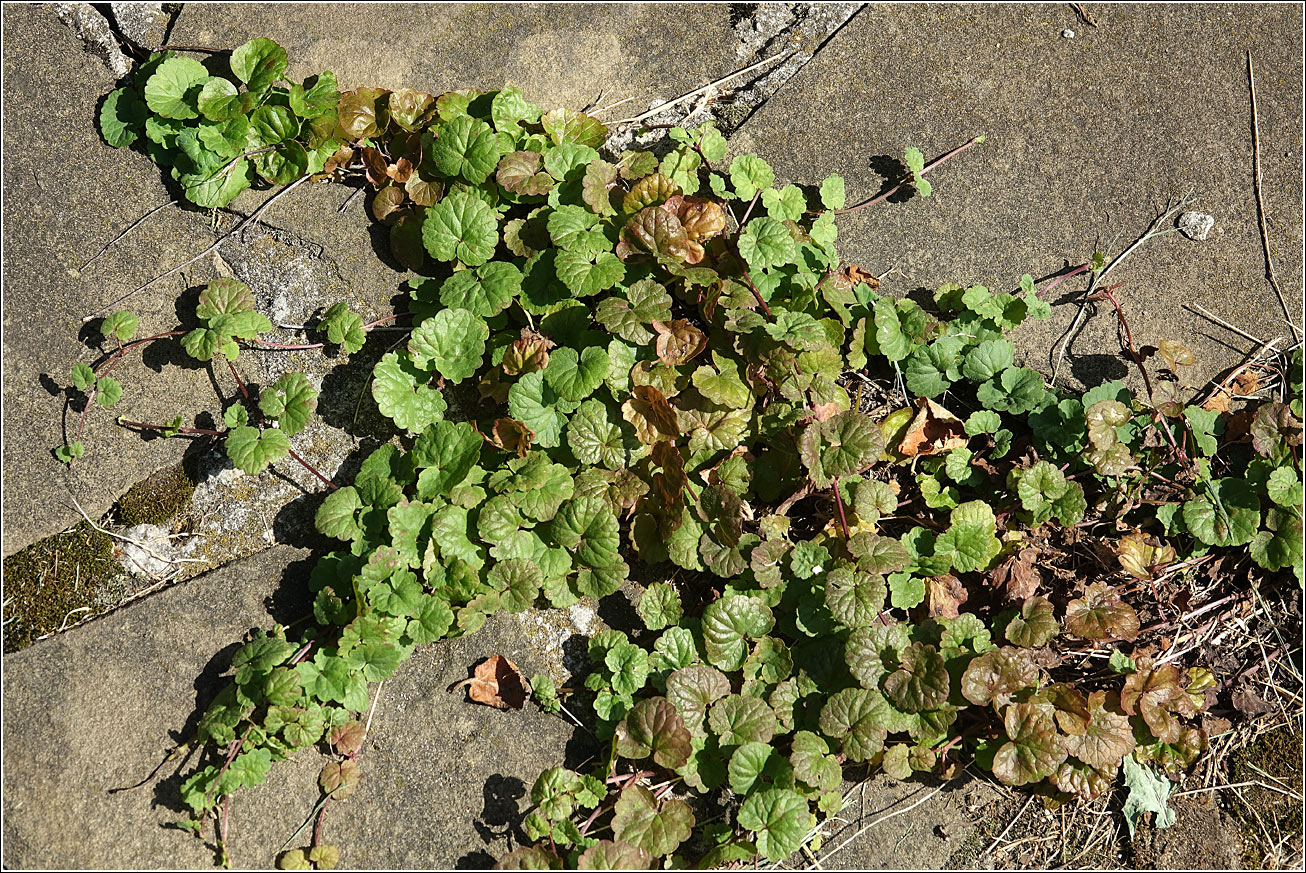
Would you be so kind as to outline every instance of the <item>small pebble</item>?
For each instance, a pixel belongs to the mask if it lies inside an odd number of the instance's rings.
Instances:
[[[1181,232],[1190,239],[1201,241],[1207,239],[1208,235],[1215,223],[1214,217],[1208,214],[1193,211],[1183,213],[1179,218],[1178,225]]]
[[[1061,36],[1066,39],[1073,39],[1075,36],[1075,32],[1070,29],[1065,29],[1061,32]]]

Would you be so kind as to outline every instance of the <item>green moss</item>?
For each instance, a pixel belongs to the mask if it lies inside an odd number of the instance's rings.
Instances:
[[[4,609],[3,649],[6,653],[26,647],[37,637],[59,629],[74,610],[81,610],[70,618],[75,621],[98,609],[97,594],[122,571],[113,555],[113,540],[83,522],[72,529],[37,542],[3,561]]]
[[[195,484],[180,464],[152,474],[134,486],[120,498],[116,506],[117,517],[126,525],[149,524],[165,524],[174,518],[188,503],[194,491]]]
[[[1270,859],[1265,852],[1263,826],[1273,834],[1301,833],[1303,826],[1303,806],[1294,798],[1253,786],[1240,789],[1238,794],[1231,793],[1233,811],[1242,826],[1244,834],[1244,864],[1252,868],[1268,866]],[[1263,775],[1267,773],[1284,786],[1298,792],[1303,789],[1302,760],[1303,737],[1296,725],[1286,725],[1262,735],[1253,743],[1235,754],[1232,759],[1231,782],[1236,783],[1259,781],[1274,784]]]

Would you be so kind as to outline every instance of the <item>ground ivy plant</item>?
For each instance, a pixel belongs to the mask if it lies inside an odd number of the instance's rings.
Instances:
[[[634,595],[644,629],[596,633],[584,686],[568,693],[536,675],[532,695],[547,710],[573,694],[608,752],[589,773],[550,768],[535,782],[524,827],[533,844],[503,856],[501,867],[638,868],[786,859],[839,807],[845,771],[954,774],[967,762],[1056,800],[1096,798],[1116,782],[1123,765],[1180,773],[1202,754],[1206,738],[1195,720],[1216,681],[1208,670],[1116,651],[1107,674],[1059,668],[1058,650],[1132,642],[1141,631],[1136,604],[1167,566],[1217,552],[1302,576],[1301,357],[1286,396],[1241,410],[1186,400],[1181,373],[1193,358],[1178,342],[1130,351],[1149,387],[1143,397],[1115,381],[1080,394],[1050,389],[1038,372],[1019,365],[1008,332],[1051,311],[1030,275],[1009,291],[945,284],[926,302],[881,295],[876,277],[838,257],[836,215],[849,209],[838,175],[814,187],[780,183],[760,156],[733,156],[714,126],[670,130],[671,149],[603,154],[607,127],[582,111],[537,107],[517,91],[338,90],[331,72],[290,83],[284,49],[258,38],[233,50],[228,69],[169,53],[155,55],[103,103],[100,128],[110,145],[143,148],[199,207],[223,207],[247,187],[316,177],[366,183],[397,260],[417,274],[408,284],[412,332],[374,365],[370,396],[403,436],[371,453],[350,484],[330,483],[315,525],[341,544],[312,570],[313,621],[293,637],[281,626],[252,638],[232,657],[233,676],[202,717],[195,740],[207,755],[181,787],[197,834],[211,818],[223,858],[228,797],[308,746],[328,753],[312,843],[282,856],[283,867],[333,866],[339,853],[321,840],[321,815],[355,789],[371,685],[392,675],[417,646],[474,632],[492,615],[609,596],[628,584],[631,560],[685,570]],[[72,390],[109,407],[124,393],[110,373],[132,347],[171,339],[199,362],[223,361],[243,392],[216,430],[126,421],[131,426],[222,439],[233,464],[252,475],[288,456],[316,407],[316,392],[303,374],[288,374],[252,397],[234,364],[271,326],[240,281],[213,281],[200,294],[195,327],[135,339],[139,319],[125,310],[102,320],[109,351],[98,366],[77,365]],[[1070,583],[1040,571],[1039,556],[1072,546],[1102,524],[1131,533],[1105,539],[1116,561]],[[325,343],[356,353],[374,324],[336,303],[319,320]],[[910,403],[872,410],[857,373],[898,383]],[[931,163],[908,147],[903,185],[929,197]],[[480,399],[470,416],[452,420],[445,392],[461,385]],[[79,429],[57,455],[69,463],[86,455]],[[704,795],[726,799],[725,813],[701,822]],[[1104,270],[1102,255],[1058,278]]]

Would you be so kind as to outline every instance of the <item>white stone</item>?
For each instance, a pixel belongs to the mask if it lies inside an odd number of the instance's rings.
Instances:
[[[1061,32],[1061,36],[1066,39],[1073,39],[1075,36],[1075,32],[1071,29],[1065,29]]]
[[[1190,239],[1197,240],[1206,240],[1215,223],[1214,217],[1208,214],[1193,211],[1183,213],[1179,218],[1178,225],[1181,232]]]
[[[128,539],[119,541],[124,568],[133,573],[157,578],[164,575],[175,566],[173,560],[177,555],[177,550],[169,536],[170,531],[165,527],[152,524],[141,524],[127,528],[121,535]]]

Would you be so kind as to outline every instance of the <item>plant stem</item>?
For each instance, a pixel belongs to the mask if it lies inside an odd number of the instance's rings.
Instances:
[[[1074,276],[1085,272],[1091,270],[1091,264],[1086,263],[1079,266],[1062,275],[1057,277],[1049,284],[1043,288],[1036,291],[1036,295],[1047,292],[1054,288],[1058,285]]]
[[[838,511],[840,521],[844,536],[846,540],[851,538],[851,536],[847,522],[844,507],[838,487],[839,483],[837,478],[833,481],[832,490]]]
[[[321,804],[317,816],[311,846],[314,848],[322,844],[322,834],[324,826],[324,819],[332,798],[329,794]]]
[[[833,211],[835,215],[851,213],[875,204],[892,196],[909,183],[910,179],[904,179],[903,181],[881,194],[850,207]],[[980,142],[980,137],[976,136],[963,145],[957,147],[924,166],[920,174],[922,176],[941,165],[949,159],[965,151]]]
[[[318,471],[293,450],[293,448],[288,448],[289,455],[328,487],[332,490],[337,490],[338,486],[336,485]]]
[[[120,419],[119,424],[125,427],[132,427],[140,429],[144,429],[161,431],[170,429],[170,426]],[[229,431],[220,431],[208,429],[182,427],[178,427],[178,434],[220,436],[225,436]]]
[[[748,272],[746,270],[744,277],[748,286],[754,297],[763,310],[767,317],[774,321],[774,316],[771,310],[756,288]]]
[[[1123,328],[1126,336],[1127,348],[1127,353],[1130,358],[1138,367],[1142,374],[1150,402],[1153,395],[1152,384],[1141,357],[1134,345],[1130,329],[1122,308],[1119,302],[1112,292],[1123,284],[1123,282],[1103,288],[1095,294],[1085,299],[1105,299],[1113,304],[1120,324]]]
[[[235,380],[242,395],[247,402],[251,398],[247,388],[235,369],[231,360],[224,356],[222,356],[227,365],[231,374]]]

